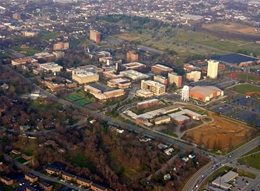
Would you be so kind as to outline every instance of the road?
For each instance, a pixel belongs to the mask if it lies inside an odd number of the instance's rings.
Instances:
[[[184,185],[183,191],[187,191],[196,190],[196,186],[197,184],[199,188],[203,182],[204,178],[205,179],[211,174],[219,168],[222,166],[220,164],[218,168],[215,164],[221,163],[221,164],[225,164],[236,163],[237,159],[241,156],[245,154],[249,151],[260,145],[260,136],[259,136],[254,139],[250,141],[242,146],[238,148],[231,153],[224,156],[213,156],[211,162],[206,166],[208,167],[204,167],[201,169],[189,179],[185,186]]]

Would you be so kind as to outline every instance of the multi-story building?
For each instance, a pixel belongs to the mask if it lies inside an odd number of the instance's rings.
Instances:
[[[2,176],[4,177],[0,177],[0,181],[7,185],[12,185],[13,183],[13,179],[9,178],[10,177]]]
[[[56,72],[60,72],[63,67],[58,65],[59,64],[57,64],[53,62],[49,62],[49,63],[40,64],[39,66],[47,72],[51,71],[51,72],[55,73]]]
[[[122,67],[124,70],[140,70],[146,67],[146,65],[138,62],[129,62],[131,63],[123,64]]]
[[[17,13],[15,13],[12,15],[13,19],[20,20],[21,20],[21,14]]]
[[[165,77],[160,75],[156,75],[156,77],[155,75],[153,80],[155,81],[163,84],[166,85],[168,84],[168,79]]]
[[[98,99],[100,100],[104,100],[116,97],[120,97],[121,96],[125,94],[123,93],[125,93],[123,89],[119,89],[103,92],[100,90],[89,85],[85,85],[87,86],[84,86],[84,90],[87,91],[93,95]]]
[[[133,62],[138,61],[138,54],[137,53],[133,51],[129,51],[128,53],[127,51],[126,60],[129,61]]]
[[[56,50],[65,50],[69,48],[69,43],[68,42],[62,43],[64,42],[59,42],[55,44],[53,44],[53,48],[54,52]]]
[[[133,80],[140,80],[149,78],[149,76],[140,72],[138,72],[134,70],[128,70],[120,72],[120,75],[122,75],[129,78]]]
[[[95,41],[93,42],[99,43],[101,40],[101,33],[95,30],[90,30],[90,40]]]
[[[168,80],[169,84],[171,84],[175,83],[177,87],[181,87],[182,85],[182,76],[179,76],[177,73],[173,72],[172,73],[168,73]]]
[[[28,57],[23,57],[25,58],[20,58],[12,60],[11,59],[11,64],[14,66],[18,65],[27,64],[31,63],[32,59]]]
[[[201,76],[201,72],[199,71],[191,71],[190,73],[186,73],[186,78],[187,80],[196,82],[200,80]]]
[[[23,31],[21,33],[22,36],[27,37],[33,37],[38,36],[38,33],[35,32]]]
[[[161,95],[165,93],[166,87],[166,86],[160,83],[150,80],[144,81],[146,80],[142,80],[141,83],[141,89],[149,90],[154,93],[154,94],[158,96],[159,95]]]
[[[216,79],[218,74],[218,66],[219,62],[213,60],[209,60],[208,62],[207,75],[209,78]]]
[[[173,69],[169,67],[159,64],[157,64],[153,66],[152,65],[151,70],[152,72],[159,75],[167,75],[168,73],[173,72]]]
[[[131,86],[131,81],[129,79],[123,78],[116,78],[118,79],[113,79],[107,82],[107,85],[110,87],[117,87],[121,89],[122,88],[127,88]]]
[[[25,175],[25,180],[27,180],[31,182],[32,183],[39,181],[38,180],[38,176],[36,176],[33,174],[30,173]]]
[[[150,100],[149,100],[137,103],[136,106],[136,107],[138,110],[151,107],[155,105],[159,104],[159,100],[157,99],[152,99]]]
[[[92,82],[96,82],[99,81],[99,75],[97,73],[91,72],[85,70],[79,69],[75,69],[77,70],[72,71],[72,79],[76,81],[80,84],[88,83]]]

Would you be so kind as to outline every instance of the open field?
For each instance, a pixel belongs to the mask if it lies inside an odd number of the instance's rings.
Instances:
[[[246,156],[239,159],[238,158],[238,162],[245,165],[250,166],[257,169],[260,169],[260,162],[259,164],[260,158],[260,149],[259,147],[255,149],[254,148],[254,152],[251,152],[251,151],[244,155]]]
[[[17,47],[18,46],[12,48],[12,49],[18,52],[27,56],[31,56],[34,55],[34,54],[39,52],[39,50],[31,48],[25,48]]]
[[[65,99],[67,99],[69,101],[75,101],[81,99],[85,98],[84,97],[84,95],[78,94],[74,93],[76,94],[71,94],[66,96]]]
[[[168,51],[173,50],[177,52],[180,58],[184,58],[190,55],[194,55],[199,54],[199,55],[220,54],[225,54],[238,52],[240,50],[247,52],[253,53],[260,56],[260,45],[252,41],[248,41],[235,39],[224,39],[208,33],[182,29],[178,28],[161,28],[158,30],[142,30],[142,34],[135,32],[123,33],[115,36],[118,38],[129,41],[134,41],[146,46],[154,48],[165,51],[168,50]],[[166,33],[167,30],[171,32]]]
[[[59,36],[59,34],[54,32],[50,32],[50,33],[43,34],[41,37],[41,39],[49,40],[50,39],[54,39]]]
[[[260,80],[260,76],[255,74],[242,72],[231,72],[233,73],[226,75],[229,77],[235,79],[248,81],[253,82],[257,82],[257,84]]]
[[[91,100],[83,99],[81,100],[79,100],[75,102],[74,103],[81,106],[85,106],[83,105],[93,102]]]
[[[213,30],[222,31],[228,31],[232,33],[239,33],[249,35],[259,35],[260,37],[260,31],[256,30],[255,29],[257,28],[242,24],[233,22],[229,22],[221,23],[219,22],[217,23],[203,24],[202,27]]]
[[[185,139],[194,143],[204,148],[209,149],[219,150],[224,149],[231,149],[235,146],[241,143],[247,139],[252,135],[253,135],[256,130],[246,125],[220,116],[210,112],[208,112],[209,117],[213,118],[215,120],[201,127],[188,131],[185,137]]]
[[[260,91],[260,87],[258,86],[253,85],[249,84],[241,84],[237,85],[231,88],[234,91],[238,93],[244,94],[248,95],[248,94],[252,95],[253,94],[258,94]]]

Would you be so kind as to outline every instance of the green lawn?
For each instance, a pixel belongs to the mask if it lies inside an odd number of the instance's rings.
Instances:
[[[30,103],[30,107],[32,108],[39,109],[50,110],[58,108],[62,105],[61,104],[57,102],[51,103],[53,104],[50,104],[40,103],[45,100],[43,99],[39,98],[35,100],[32,100]]]
[[[260,147],[258,147],[250,151],[246,154],[245,153],[245,157],[243,157],[239,159],[238,158],[238,162],[245,165],[250,166],[252,167],[260,170],[260,154],[259,150],[260,152]],[[249,156],[246,156],[247,154]],[[259,153],[254,153],[257,152]]]
[[[74,101],[84,98],[84,95],[78,94],[72,94],[68,95],[64,98],[70,101]]]
[[[41,51],[36,49],[35,49],[28,47],[30,48],[23,48],[16,46],[17,47],[12,47],[12,49],[18,52],[27,56],[31,56]]]
[[[260,79],[260,78],[257,77],[249,74],[248,75],[246,74],[238,73],[240,74],[236,74],[235,76],[242,79],[252,81],[259,81]]]
[[[50,39],[55,39],[59,34],[54,32],[50,32],[50,33],[43,34],[41,37],[41,39],[49,40]]]
[[[232,89],[232,90],[242,94],[246,94],[248,92],[260,92],[260,87],[254,85],[248,84],[241,84],[234,86]]]

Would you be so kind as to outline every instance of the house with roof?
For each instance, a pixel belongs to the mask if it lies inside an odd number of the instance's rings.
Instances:
[[[40,181],[39,186],[45,190],[43,191],[52,191],[53,190],[53,186],[45,182],[41,182]]]
[[[67,172],[63,171],[62,174],[62,179],[70,181],[76,181],[76,175],[71,174]]]
[[[48,174],[53,175],[60,175],[61,174],[61,170],[48,166],[49,167],[45,167],[47,168],[45,169]]]
[[[91,186],[91,189],[94,191],[107,191],[109,190],[105,187],[98,184],[93,183]]]
[[[3,177],[0,177],[0,181],[7,185],[12,185],[13,183],[13,179],[10,178],[5,176],[1,176]]]
[[[77,177],[76,182],[78,184],[85,187],[90,187],[92,183],[93,182],[87,179],[85,179],[81,177]]]
[[[25,180],[27,180],[31,182],[32,183],[39,181],[38,180],[38,176],[33,175],[35,174],[29,173],[27,174],[25,174]]]

